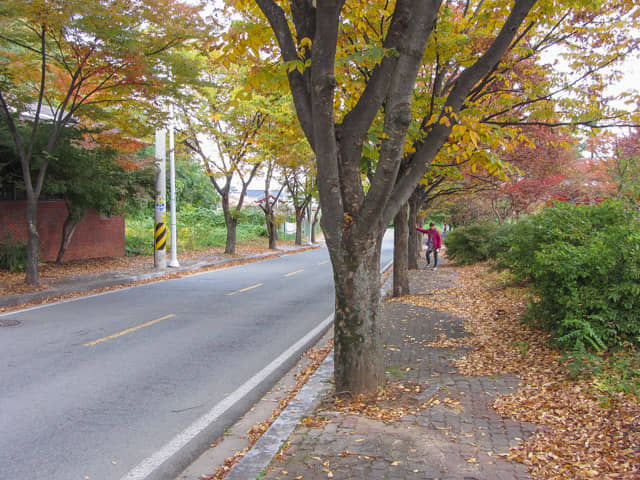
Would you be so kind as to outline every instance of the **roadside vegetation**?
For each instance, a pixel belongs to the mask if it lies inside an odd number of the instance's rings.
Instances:
[[[574,378],[592,378],[592,387],[603,395],[603,402],[608,402],[607,396],[630,395],[640,402],[640,223],[635,206],[615,201],[608,201],[597,205],[572,205],[560,202],[536,215],[527,216],[516,222],[498,226],[490,223],[470,225],[453,230],[447,237],[447,256],[459,265],[489,260],[493,269],[498,270],[504,284],[525,286],[529,300],[523,322],[549,335],[549,344],[561,352],[569,375]]]
[[[226,240],[226,228],[222,210],[185,204],[181,206],[177,214],[177,235],[179,251],[193,251],[224,247]],[[126,216],[126,252],[128,256],[137,255],[153,255],[153,227],[154,223],[153,212],[152,208],[145,208],[133,216]],[[240,215],[237,230],[237,240],[241,243],[257,241],[267,242],[268,235],[262,211],[254,207],[243,209]],[[167,226],[171,219],[167,215]],[[170,238],[168,238],[168,249],[170,245]]]

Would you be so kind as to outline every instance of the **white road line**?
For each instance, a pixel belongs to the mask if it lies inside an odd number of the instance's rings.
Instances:
[[[143,480],[148,478],[156,469],[215,421],[219,418],[238,401],[286,362],[288,358],[326,328],[333,322],[334,315],[332,314],[302,338],[223,400],[214,406],[209,412],[202,416],[151,456],[141,462],[120,480]]]

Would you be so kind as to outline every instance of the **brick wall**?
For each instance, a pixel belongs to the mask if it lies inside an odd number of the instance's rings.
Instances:
[[[125,225],[123,216],[102,217],[93,211],[89,211],[83,221],[78,225],[64,258],[65,261],[77,259],[108,257],[121,257],[125,255]],[[59,200],[52,201],[40,201],[38,211],[38,232],[40,236],[40,255],[43,260],[54,261],[58,251],[61,239],[62,226],[67,214],[67,210],[63,201]],[[0,201],[0,239],[7,237],[26,240],[27,236],[25,222],[26,201]]]

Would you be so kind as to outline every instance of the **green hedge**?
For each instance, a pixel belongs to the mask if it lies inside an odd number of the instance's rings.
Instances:
[[[518,279],[530,281],[538,300],[531,306],[529,318],[541,326],[550,330],[559,346],[571,350],[604,349],[629,343],[640,344],[640,224],[636,210],[620,203],[606,202],[596,206],[575,206],[561,203],[515,225],[509,235],[509,249],[500,255],[500,263],[510,269]]]
[[[489,259],[493,256],[495,250],[493,245],[498,231],[498,225],[493,223],[479,223],[467,226],[459,227],[447,233],[445,241],[447,249],[447,258],[458,264],[470,264]]]

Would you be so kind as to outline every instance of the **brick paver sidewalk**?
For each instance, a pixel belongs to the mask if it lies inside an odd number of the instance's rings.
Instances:
[[[443,333],[452,338],[465,335],[462,320],[446,313],[400,301],[385,302],[382,318],[386,346],[385,361],[389,377],[408,382],[427,383],[426,390],[412,399],[417,406],[431,399],[430,406],[414,414],[407,415],[395,423],[385,423],[359,415],[321,410],[311,414],[325,417],[329,422],[315,426],[312,422],[303,422],[296,428],[281,456],[273,460],[262,480],[299,479],[394,479],[519,480],[531,478],[522,465],[506,461],[499,456],[525,439],[535,430],[534,426],[501,418],[491,410],[490,405],[496,396],[511,392],[518,387],[518,379],[512,376],[470,377],[460,375],[451,364],[451,359],[463,355],[464,351],[427,346]],[[411,293],[428,295],[431,290],[455,285],[455,273],[444,265],[437,270],[421,270],[411,273]]]

